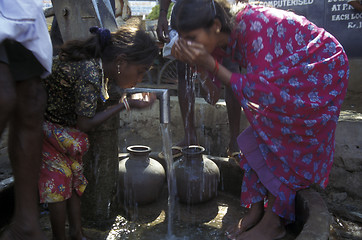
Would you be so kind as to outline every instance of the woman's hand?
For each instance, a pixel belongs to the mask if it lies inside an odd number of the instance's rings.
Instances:
[[[230,71],[220,64],[216,65],[217,62],[215,60],[211,55],[204,47],[202,44],[196,42],[188,41],[183,39],[179,39],[179,40],[175,42],[175,46],[173,55],[179,60],[187,63],[192,66],[196,66],[198,70],[199,69],[203,69],[213,74],[224,84],[228,86],[230,85],[230,81],[232,73]]]
[[[152,93],[137,93],[139,94],[134,94],[127,98],[129,104],[131,109],[140,109],[144,108],[149,107],[154,103],[156,99],[156,95]]]
[[[215,64],[214,58],[212,57],[210,53],[208,53],[202,44],[196,42],[188,41],[187,41],[183,39],[178,39],[175,43],[174,48],[172,52],[173,56],[179,60],[187,63],[190,65],[195,65],[199,67],[201,67],[211,72],[213,71]]]

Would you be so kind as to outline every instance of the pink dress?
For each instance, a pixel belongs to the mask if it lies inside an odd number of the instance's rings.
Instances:
[[[64,201],[72,197],[73,190],[81,197],[88,183],[88,182],[83,173],[83,163],[82,158],[89,148],[88,135],[74,128],[69,127],[65,127],[61,125],[45,121],[43,125],[44,138],[43,142],[42,161],[39,178],[38,185],[40,200],[41,203],[52,203]]]
[[[245,9],[237,14],[235,26],[231,36],[227,50],[228,54],[243,67],[247,69],[247,74],[232,73],[231,84],[235,95],[240,102],[251,127],[239,136],[238,143],[244,155],[240,163],[245,172],[242,190],[242,204],[246,205],[264,200],[267,190],[277,197],[273,208],[274,212],[280,216],[289,220],[294,220],[294,203],[296,191],[309,187],[313,182],[326,187],[330,170],[333,162],[335,132],[342,102],[346,93],[349,70],[347,57],[340,43],[331,35],[323,29],[319,28],[304,17],[290,12],[262,6],[247,5]]]

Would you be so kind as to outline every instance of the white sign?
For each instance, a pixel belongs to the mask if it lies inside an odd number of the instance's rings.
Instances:
[[[297,6],[312,5],[314,2],[314,0],[276,0],[272,1],[267,1],[263,2],[264,4],[268,6],[272,6],[278,8],[288,7]],[[256,0],[251,0],[248,2],[259,2]],[[344,1],[346,0],[342,0]]]
[[[43,0],[43,9],[49,8],[52,7],[52,3],[51,0]]]
[[[133,1],[129,0],[129,2],[128,3],[131,9],[132,16],[137,16],[148,15],[152,10],[152,8],[158,3],[155,1]]]

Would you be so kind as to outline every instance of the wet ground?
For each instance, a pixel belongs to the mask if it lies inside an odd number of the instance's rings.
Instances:
[[[245,214],[246,210],[239,206],[239,198],[225,193],[219,193],[218,197],[206,203],[190,207],[183,204],[179,204],[175,211],[175,216],[171,230],[173,238],[167,238],[169,233],[168,224],[167,191],[165,190],[162,194],[157,202],[145,206],[141,206],[136,209],[120,210],[119,215],[115,217],[113,225],[105,230],[98,230],[92,227],[88,224],[84,224],[85,233],[90,239],[97,240],[119,240],[123,239],[152,240],[167,239],[174,240],[183,239],[192,240],[227,239],[224,234],[224,229],[239,219]],[[362,240],[362,223],[345,219],[331,213],[330,240]],[[42,229],[51,240],[51,230],[49,218],[49,213],[45,207],[41,205],[41,216],[40,218]],[[295,239],[296,234],[292,232],[289,227],[288,234],[283,240],[288,240]],[[4,211],[1,209],[1,216],[2,220],[9,216],[4,216]],[[7,209],[12,207],[10,202],[6,207]],[[4,226],[0,226],[0,231]]]
[[[115,219],[114,224],[108,229],[103,231],[85,227],[85,233],[90,239],[99,240],[103,239],[112,240],[134,239],[141,240],[159,240],[163,239],[172,240],[219,240],[228,239],[225,235],[225,229],[232,224],[234,224],[246,214],[246,209],[240,207],[238,199],[234,196],[225,193],[221,193],[214,199],[205,203],[189,206],[185,204],[177,203],[174,212],[174,216],[171,230],[169,230],[167,196],[167,189],[163,191],[158,202],[132,209],[123,209]],[[50,238],[51,230],[49,222],[49,214],[44,208],[41,217],[41,222],[43,229]],[[295,239],[296,234],[288,230],[287,234],[282,240],[288,240]]]
[[[329,240],[362,240],[362,223],[357,222],[353,222],[336,216],[332,214],[332,222],[330,226],[330,235]]]

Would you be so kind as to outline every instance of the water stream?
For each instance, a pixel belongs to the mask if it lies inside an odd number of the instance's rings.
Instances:
[[[168,194],[169,192],[168,201],[168,230],[167,239],[173,239],[173,236],[174,237],[172,233],[173,231],[172,226],[173,228],[173,220],[175,207],[176,197],[176,183],[174,171],[173,167],[172,148],[172,141],[169,126],[169,124],[165,123],[161,123],[160,125],[163,144],[163,150],[167,166],[167,176]]]

